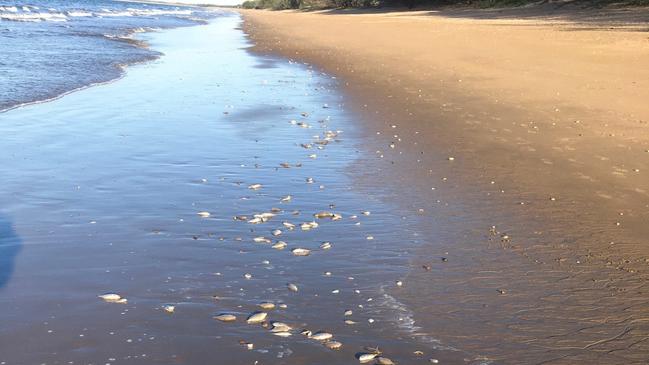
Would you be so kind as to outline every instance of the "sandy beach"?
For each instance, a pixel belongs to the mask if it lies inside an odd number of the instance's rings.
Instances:
[[[347,95],[346,106],[361,115],[365,144],[358,147],[362,157],[350,173],[360,190],[392,189],[391,201],[409,209],[422,226],[433,225],[412,262],[406,290],[398,295],[415,311],[415,324],[445,342],[504,363],[633,363],[647,361],[649,330],[645,321],[649,291],[644,284],[648,278],[649,239],[649,43],[646,9],[583,10],[542,7],[504,10],[270,12],[244,10],[245,28],[260,53],[279,54],[338,76]]]
[[[649,45],[646,10],[533,7],[505,10],[279,12],[181,8],[100,0],[81,2],[33,0],[41,5],[0,6],[0,73],[10,80],[0,86],[0,288],[0,365],[57,364],[161,365],[248,364],[488,365],[505,364],[646,364],[649,360],[649,124]]]

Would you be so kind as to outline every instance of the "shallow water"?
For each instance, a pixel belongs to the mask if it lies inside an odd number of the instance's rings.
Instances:
[[[123,80],[73,93],[52,102],[19,108],[0,115],[2,189],[0,193],[0,264],[0,364],[128,363],[183,364],[227,363],[342,364],[357,362],[354,356],[366,346],[378,346],[397,362],[426,364],[433,357],[444,363],[472,363],[475,355],[452,349],[416,327],[410,311],[397,300],[395,281],[406,276],[411,253],[422,242],[413,220],[404,220],[405,211],[380,199],[380,194],[361,194],[345,171],[356,168],[359,141],[353,115],[345,111],[335,79],[285,60],[251,55],[237,15],[230,15],[204,25],[141,35],[141,39],[166,56],[150,63],[132,66]],[[287,308],[269,311],[269,319],[286,322],[298,329],[327,330],[343,343],[343,350],[332,351],[297,332],[287,339],[274,336],[261,326],[245,324],[244,318],[264,300],[287,304]],[[342,214],[343,220],[319,219],[320,227],[309,231],[284,229],[283,220],[297,224],[314,220],[312,214],[326,209]],[[234,220],[233,216],[265,212],[276,206],[282,211],[268,222],[257,225]],[[279,251],[252,241],[257,236],[286,240],[289,248]],[[304,149],[300,144],[321,140],[326,130],[341,131],[323,148]],[[129,299],[127,304],[105,303],[96,296],[114,291]],[[237,314],[238,321],[227,325],[211,318],[224,312]],[[298,246],[314,250],[309,257],[294,257],[289,250]],[[344,324],[344,310],[352,308],[355,325]],[[329,240],[334,246],[325,252],[317,246]],[[299,293],[288,292],[286,283],[298,284]],[[173,314],[164,313],[166,303],[177,306]],[[254,350],[247,350],[240,341],[254,342]],[[279,227],[285,233],[273,238],[270,232]],[[264,185],[258,190],[247,189],[254,182]],[[290,121],[309,123],[310,128],[302,128]],[[197,212],[210,211],[210,218],[201,218]],[[292,202],[279,201],[290,193]]]

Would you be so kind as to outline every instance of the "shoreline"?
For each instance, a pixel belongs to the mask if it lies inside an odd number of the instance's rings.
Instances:
[[[366,173],[350,172],[364,189],[381,188],[400,192],[392,201],[414,210],[423,209],[422,226],[431,221],[444,230],[427,229],[429,240],[415,255],[408,280],[414,286],[398,296],[414,309],[416,322],[429,331],[440,331],[442,342],[507,363],[513,360],[527,363],[539,359],[561,361],[627,361],[643,359],[641,347],[604,356],[594,343],[624,332],[624,324],[634,329],[618,337],[619,343],[635,343],[646,331],[630,324],[646,315],[642,309],[624,318],[615,311],[625,303],[618,293],[634,290],[633,302],[649,296],[637,283],[647,278],[647,214],[649,186],[641,173],[649,170],[649,110],[641,101],[646,95],[637,87],[648,77],[624,75],[623,69],[638,70],[649,49],[642,32],[587,29],[571,33],[565,23],[503,19],[446,18],[442,15],[365,12],[355,14],[252,11],[241,11],[246,20],[245,28],[260,53],[277,54],[313,65],[339,78],[348,96],[347,106],[361,115],[367,143],[361,162],[369,166]],[[575,317],[564,318],[561,307],[544,305],[548,293],[562,292]],[[529,327],[519,314],[512,323],[511,313],[527,313],[534,309],[548,324]],[[555,75],[549,65],[558,58],[574,63],[565,65],[573,74]],[[530,58],[525,65],[510,59],[506,64],[514,75],[507,75],[498,64],[519,53]],[[599,67],[610,67],[616,76],[598,76]],[[479,58],[470,58],[481,42],[495,49],[479,48]],[[570,84],[587,85],[591,82],[596,88],[570,89]],[[438,265],[441,256],[450,256],[451,265]],[[446,70],[435,58],[445,51]],[[498,45],[509,40],[516,44],[499,50]],[[592,325],[600,333],[579,332]],[[542,56],[537,49],[560,51]],[[420,297],[436,298],[434,307]],[[473,303],[487,306],[477,313]],[[448,42],[463,41],[459,49]],[[462,331],[473,327],[472,337]],[[434,60],[429,68],[422,62]],[[506,32],[516,29],[514,37]]]

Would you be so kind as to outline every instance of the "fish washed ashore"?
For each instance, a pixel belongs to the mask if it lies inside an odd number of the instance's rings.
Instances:
[[[337,75],[346,94],[346,107],[361,115],[361,159],[348,172],[359,192],[382,192],[385,200],[409,212],[404,217],[422,234],[402,289],[392,294],[414,312],[411,325],[448,345],[487,357],[491,362],[517,364],[644,363],[649,359],[648,288],[649,270],[649,112],[649,43],[646,37],[647,9],[549,12],[527,8],[515,10],[461,10],[409,12],[336,11],[310,12],[242,10],[246,29],[260,54],[278,54]]]
[[[448,346],[413,324],[412,312],[394,294],[407,288],[408,262],[422,240],[407,209],[383,201],[383,192],[359,193],[345,171],[356,167],[362,143],[354,114],[346,110],[337,79],[283,58],[254,55],[237,14],[229,13],[201,25],[140,34],[136,37],[165,56],[128,68],[125,76],[117,81],[85,89],[48,102],[20,107],[0,114],[0,172],[4,180],[0,201],[0,364],[287,364],[328,363],[484,364],[479,354]]]

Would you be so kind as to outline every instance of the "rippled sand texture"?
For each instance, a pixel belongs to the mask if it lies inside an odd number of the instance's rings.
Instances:
[[[206,25],[143,35],[155,50],[165,53],[160,60],[130,68],[125,78],[111,84],[90,88],[48,103],[16,109],[0,115],[2,190],[0,224],[0,364],[251,364],[355,363],[365,346],[378,347],[397,363],[424,364],[435,358],[447,363],[473,362],[480,355],[451,349],[414,326],[411,312],[392,295],[402,289],[395,283],[406,275],[411,253],[422,241],[413,221],[402,219],[403,208],[382,202],[380,189],[369,195],[358,191],[345,171],[363,167],[355,164],[361,144],[353,116],[343,110],[335,79],[283,59],[249,55],[239,16],[229,16]],[[274,336],[269,329],[245,321],[249,314],[267,310],[267,320],[284,322],[293,328],[289,337]],[[330,350],[321,341],[299,334],[302,329],[330,332],[343,348]],[[235,322],[222,322],[212,317],[225,313],[236,316]],[[309,256],[295,256],[291,249],[311,249]],[[320,211],[331,211],[340,217],[313,217]],[[283,251],[271,247],[281,239],[288,245]],[[260,216],[268,220],[254,225],[255,214],[274,213]],[[273,302],[275,309],[260,309],[260,302]],[[319,226],[306,230],[299,225],[315,221]],[[297,293],[286,288],[289,283],[297,285]]]

